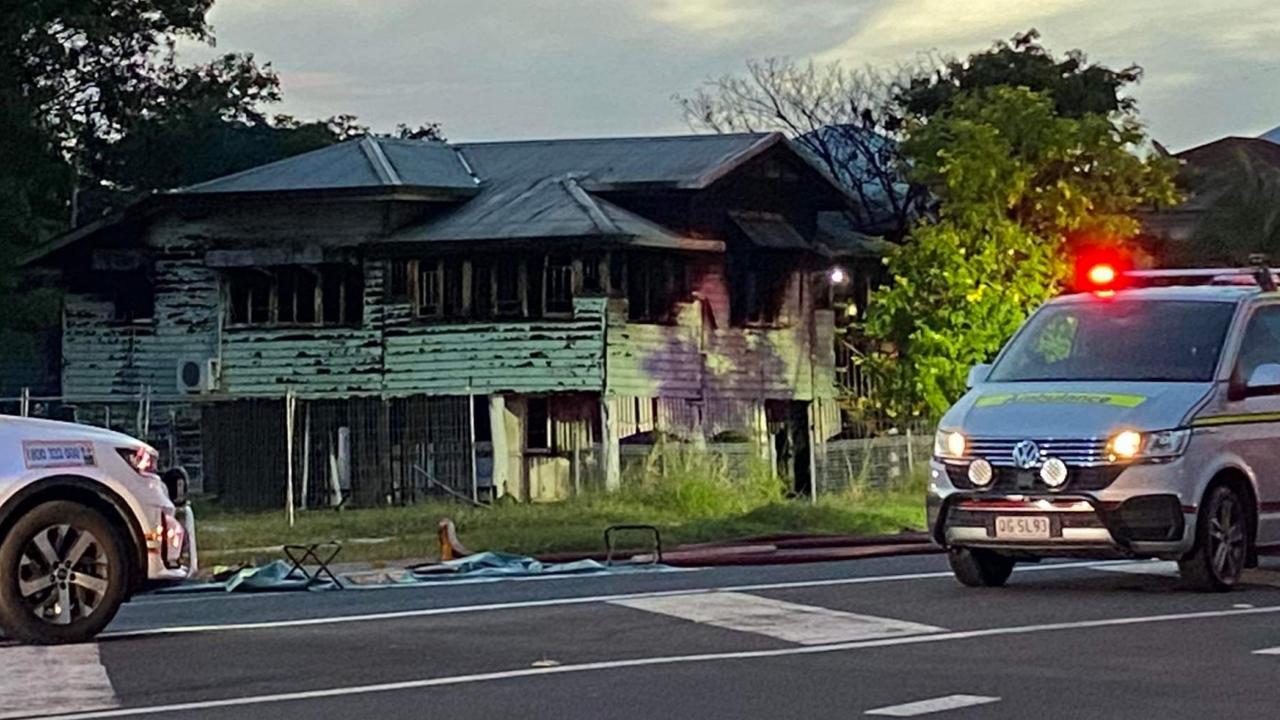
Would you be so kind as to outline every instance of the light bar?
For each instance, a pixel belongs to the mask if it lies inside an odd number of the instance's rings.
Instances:
[[[1122,273],[1125,277],[1130,279],[1134,285],[1234,285],[1257,286],[1258,268],[1176,268],[1171,269],[1131,270]],[[1274,279],[1280,283],[1280,269],[1269,268]]]

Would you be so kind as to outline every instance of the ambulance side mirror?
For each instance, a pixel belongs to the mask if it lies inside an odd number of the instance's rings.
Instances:
[[[1245,396],[1251,396],[1280,394],[1280,364],[1272,363],[1263,363],[1255,368],[1251,374],[1245,386]]]
[[[966,382],[967,388],[972,388],[979,384],[985,382],[990,374],[992,367],[990,364],[980,364],[972,367],[969,371]]]

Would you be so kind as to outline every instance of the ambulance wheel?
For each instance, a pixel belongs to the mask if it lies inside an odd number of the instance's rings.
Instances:
[[[1236,492],[1229,487],[1222,485],[1212,488],[1206,496],[1197,523],[1195,549],[1179,562],[1180,573],[1185,582],[1195,590],[1221,592],[1231,589],[1239,582],[1249,554],[1248,523],[1245,507]]]
[[[109,521],[96,510],[74,502],[54,501],[35,506],[13,525],[0,546],[0,627],[12,638],[25,643],[44,645],[86,642],[108,626],[125,599],[128,571],[126,555],[120,539]]]
[[[948,553],[948,558],[952,571],[959,582],[968,587],[1000,587],[1004,585],[1012,573],[1015,562],[1012,558],[1000,555],[988,550],[964,548],[951,548]]]

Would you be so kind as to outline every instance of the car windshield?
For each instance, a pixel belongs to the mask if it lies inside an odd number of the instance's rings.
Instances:
[[[1121,300],[1075,303],[1050,306],[1038,311],[1015,339],[989,375],[991,382],[1116,380],[1129,381],[1205,382],[1211,380],[1234,308],[1232,303],[1158,300]]]

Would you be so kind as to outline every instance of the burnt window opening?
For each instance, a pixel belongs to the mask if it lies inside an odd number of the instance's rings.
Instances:
[[[549,407],[547,398],[528,398],[526,402],[525,433],[525,446],[527,450],[535,450],[548,451],[552,450]]]
[[[574,264],[571,258],[550,256],[546,260],[543,286],[544,312],[548,315],[571,315],[573,311],[574,287]]]
[[[586,255],[581,260],[581,292],[586,295],[603,295],[607,289],[605,280],[607,271],[602,257],[598,255]]]
[[[650,254],[637,254],[627,258],[625,278],[629,321],[643,323],[664,323],[672,321],[678,304],[686,299],[689,293],[686,264],[676,257]]]
[[[473,397],[474,436],[477,443],[492,443],[492,429],[490,417],[489,397],[481,395]]]
[[[226,323],[231,326],[336,326],[357,324],[362,321],[363,299],[363,279],[359,267],[342,265],[290,266],[238,269],[225,274]]]
[[[731,295],[731,322],[735,325],[777,326],[788,322],[785,312],[791,284],[792,271],[778,259],[755,254],[749,258],[742,258],[730,269]]]
[[[472,302],[471,307],[474,318],[491,318],[494,314],[493,281],[492,265],[485,261],[473,261],[471,265],[472,279]]]
[[[443,264],[439,261],[419,264],[419,269],[417,287],[418,293],[415,304],[415,313],[420,317],[441,317],[444,313],[444,271]]]
[[[396,259],[390,261],[385,285],[386,291],[386,302],[393,304],[407,304],[413,302],[413,280],[417,272],[417,261],[413,260]]]
[[[155,309],[155,285],[148,272],[142,268],[134,271],[105,273],[109,281],[109,291],[112,303],[114,321],[125,323],[146,322],[154,319]]]
[[[493,266],[493,283],[494,315],[501,317],[522,317],[525,313],[524,290],[523,285],[524,269],[522,261],[509,259],[496,261]]]
[[[389,275],[384,286],[384,297],[388,303],[411,305],[415,317],[428,320],[451,321],[553,317],[560,318],[573,316],[575,298],[587,293],[603,296],[609,286],[609,270],[603,254],[582,257],[567,255],[535,255],[525,256],[483,255],[466,259],[453,257],[389,261]]]

